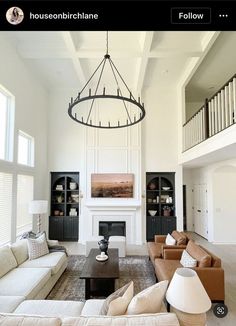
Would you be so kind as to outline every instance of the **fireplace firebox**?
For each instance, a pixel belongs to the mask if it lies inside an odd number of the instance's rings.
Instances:
[[[104,236],[104,238],[108,239],[111,236],[125,236],[126,234],[126,222],[120,221],[102,221],[100,222],[99,223],[99,235]]]

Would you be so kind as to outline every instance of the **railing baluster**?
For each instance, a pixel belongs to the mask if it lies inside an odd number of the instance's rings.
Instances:
[[[234,78],[233,81],[233,122],[236,123],[236,78]]]
[[[225,127],[225,112],[224,97],[224,90],[221,90],[221,129],[222,131]]]
[[[214,99],[215,101],[215,133],[219,132],[218,131],[218,104],[217,97],[216,95]]]
[[[217,95],[217,100],[218,116],[218,132],[221,131],[221,96],[219,92]]]
[[[209,136],[213,135],[212,134],[212,104],[210,100],[208,109],[209,123]]]
[[[231,81],[229,84],[229,122],[231,126],[233,123],[233,92],[232,90],[233,84]]]
[[[216,134],[215,133],[215,103],[214,99],[211,100],[212,106],[212,135]]]
[[[229,87],[227,86],[225,86],[224,102],[225,104],[225,126],[228,127],[229,125],[229,106],[228,97]]]

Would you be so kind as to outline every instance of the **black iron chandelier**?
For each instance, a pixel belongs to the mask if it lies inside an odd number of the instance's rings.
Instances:
[[[128,87],[111,58],[108,52],[108,33],[107,31],[106,40],[107,44],[106,49],[106,53],[104,57],[75,99],[71,98],[69,105],[68,112],[69,116],[75,121],[83,125],[91,127],[108,129],[128,127],[138,123],[145,117],[145,113],[144,104],[140,102],[140,96],[137,101]],[[105,71],[112,76],[109,80],[109,84],[105,86],[103,83],[103,79]],[[115,85],[111,90],[111,84],[112,78]],[[95,91],[92,92],[92,90],[89,85],[94,86]],[[86,91],[87,89],[87,95],[84,95]]]

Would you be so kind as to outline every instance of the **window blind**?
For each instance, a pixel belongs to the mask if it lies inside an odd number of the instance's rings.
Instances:
[[[10,241],[11,239],[11,229],[12,209],[12,192],[13,176],[12,174],[0,172],[0,245]]]
[[[17,178],[17,236],[22,233],[28,231],[32,229],[32,216],[29,212],[29,202],[34,199],[33,198],[34,179],[33,176],[25,175],[18,175]]]

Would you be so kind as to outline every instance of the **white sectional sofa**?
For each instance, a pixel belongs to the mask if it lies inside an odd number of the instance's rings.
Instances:
[[[44,299],[51,290],[67,266],[67,258],[65,252],[54,252],[33,260],[28,260],[28,251],[27,240],[23,239],[10,246],[5,246],[0,248],[0,311],[9,312],[13,311],[16,304],[26,299]]]
[[[188,314],[169,313],[167,313],[164,304],[160,313],[154,314],[127,315],[117,316],[104,316],[98,315],[105,300],[99,299],[88,300],[85,302],[74,301],[40,300],[45,298],[67,266],[67,258],[65,253],[59,252],[54,252],[33,260],[28,260],[28,253],[27,240],[22,240],[10,246],[0,248],[0,325],[7,326],[30,326],[34,325],[41,326],[119,326],[132,326],[136,325],[149,326],[190,326],[194,325],[201,326],[205,325],[204,319],[199,322],[198,315],[194,324],[192,317],[189,322]]]

